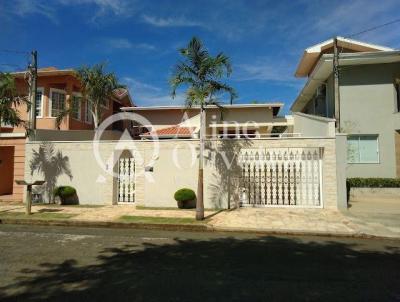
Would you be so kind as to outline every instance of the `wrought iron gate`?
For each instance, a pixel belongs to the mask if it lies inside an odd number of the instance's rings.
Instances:
[[[133,157],[128,157],[126,158],[120,158],[119,161],[118,172],[119,170],[118,179],[118,203],[133,203],[135,198],[135,162]]]
[[[239,161],[242,170],[241,183],[241,205],[246,206],[299,207],[322,207],[322,193],[321,189],[322,175],[322,149],[318,148],[275,148],[271,149],[246,149],[242,151],[239,157]]]

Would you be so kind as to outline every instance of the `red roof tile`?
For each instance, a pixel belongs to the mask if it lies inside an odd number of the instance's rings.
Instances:
[[[187,137],[192,135],[196,128],[194,127],[188,127],[172,126],[174,127],[169,127],[160,129],[142,134],[144,136],[156,136],[154,135],[161,136],[175,136],[180,137],[178,136],[183,136]]]
[[[124,97],[128,93],[127,89],[123,88],[118,88],[113,91],[113,92],[116,97],[120,98]]]

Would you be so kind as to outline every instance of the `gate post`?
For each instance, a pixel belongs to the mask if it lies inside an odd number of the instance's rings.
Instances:
[[[348,197],[347,194],[346,177],[347,155],[347,134],[337,133],[336,136],[336,140],[335,144],[336,150],[336,163],[337,199],[337,205],[338,209],[348,209],[347,201]]]

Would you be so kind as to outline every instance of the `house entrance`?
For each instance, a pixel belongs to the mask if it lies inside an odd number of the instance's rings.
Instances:
[[[133,203],[135,200],[135,161],[133,157],[123,157],[119,159],[118,166],[118,203]]]

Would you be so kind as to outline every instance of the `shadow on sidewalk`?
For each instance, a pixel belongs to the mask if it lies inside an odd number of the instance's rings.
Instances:
[[[277,301],[290,300],[323,301],[391,301],[400,299],[400,255],[398,246],[387,246],[383,251],[373,251],[358,245],[329,241],[303,241],[293,238],[281,238],[269,236],[256,239],[243,239],[225,238],[200,241],[188,240],[177,240],[172,244],[159,245],[147,244],[143,246],[131,245],[103,250],[98,256],[94,264],[83,266],[79,264],[79,259],[69,259],[60,264],[52,263],[43,263],[39,268],[22,270],[24,277],[16,279],[14,283],[6,287],[0,288],[0,293],[13,291],[18,293],[12,296],[0,295],[2,301],[50,300],[55,301],[93,300],[98,301],[112,300],[141,301]]]

